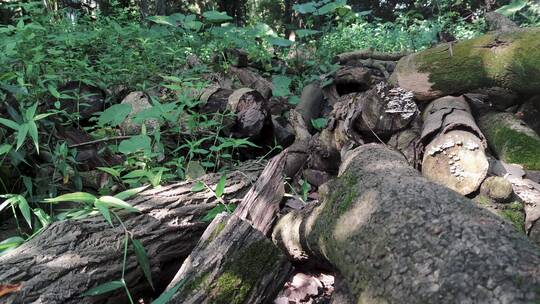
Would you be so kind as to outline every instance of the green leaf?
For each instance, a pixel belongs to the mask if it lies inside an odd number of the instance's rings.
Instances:
[[[312,126],[316,129],[319,130],[323,130],[327,125],[327,119],[325,118],[319,118],[315,119],[312,119],[311,122]]]
[[[292,105],[296,105],[300,103],[300,97],[298,96],[290,96],[288,99],[288,103]]]
[[[27,123],[23,123],[25,124],[20,125],[17,136],[17,141],[16,150],[18,150],[23,144],[25,140],[28,133],[29,128],[29,124]]]
[[[277,75],[279,76],[273,76],[272,81],[274,88],[272,92],[272,95],[278,97],[289,96],[290,92],[289,88],[292,81],[289,77],[281,75]]]
[[[1,124],[14,130],[19,130],[20,125],[15,122],[14,121],[2,118],[0,118],[0,124]]]
[[[107,124],[113,127],[120,125],[131,112],[132,110],[132,104],[117,104],[110,107],[103,111],[99,117],[98,122],[98,126],[102,127]]]
[[[317,11],[317,9],[314,2],[308,2],[306,3],[293,5],[293,9],[300,14],[307,14],[312,13]]]
[[[111,226],[112,227],[114,227],[109,209],[107,205],[102,202],[98,199],[99,200],[95,200],[94,205],[103,216],[106,220]]]
[[[14,236],[6,239],[0,242],[0,252],[17,247],[25,241],[24,239],[18,236]]]
[[[49,84],[47,88],[48,88],[49,92],[56,98],[58,99],[61,98],[61,94],[58,91],[56,87],[51,84]]]
[[[204,183],[201,181],[197,181],[193,186],[191,189],[192,192],[199,192],[205,189],[206,188]]]
[[[102,284],[99,285],[88,290],[81,295],[83,296],[91,296],[100,295],[121,288],[125,286],[124,282],[120,280],[116,280],[118,281],[113,281]]]
[[[128,179],[137,178],[146,177],[148,173],[146,170],[140,169],[136,169],[122,176],[122,179]]]
[[[32,121],[36,112],[38,103],[34,103],[32,106],[27,109],[26,108],[25,115],[26,121]]]
[[[11,150],[12,146],[8,144],[3,144],[1,145],[0,146],[0,156],[7,153]]]
[[[124,140],[119,144],[118,151],[124,154],[130,154],[136,152],[140,150],[149,151],[151,151],[151,138],[148,136],[143,134],[143,135],[134,136],[129,139],[125,140]]]
[[[37,126],[34,121],[29,121],[28,124],[29,126],[28,133],[32,139],[32,143],[33,142],[37,152],[38,155],[39,153],[38,132]]]
[[[181,287],[185,284],[186,280],[187,279],[183,279],[176,285],[172,288],[162,293],[156,300],[152,301],[152,303],[150,304],[167,304]]]
[[[147,186],[143,186],[141,187],[135,188],[126,190],[115,195],[113,196],[116,198],[121,200],[125,200],[141,192],[147,188]]]
[[[140,241],[135,239],[131,239],[134,250],[139,264],[142,269],[144,274],[152,289],[154,289],[154,286],[152,281],[150,265],[147,253],[143,245]]]
[[[512,16],[527,6],[528,2],[529,1],[523,0],[513,0],[508,4],[503,6],[496,10],[494,11],[508,17]]]
[[[309,36],[320,33],[320,31],[307,29],[298,29],[300,30],[296,30],[296,34],[297,34],[299,38],[303,38]]]
[[[56,114],[54,113],[42,113],[37,115],[32,119],[35,121],[37,121],[47,117]]]
[[[107,167],[99,167],[95,168],[106,173],[114,177],[118,177],[120,176],[120,172],[117,170],[113,168]]]
[[[267,37],[268,42],[273,45],[284,47],[288,47],[292,45],[293,43],[293,41],[279,37]]]
[[[191,161],[187,164],[186,173],[186,177],[189,179],[196,179],[202,176],[206,173],[205,170],[198,161]]]
[[[81,202],[86,203],[93,204],[94,202],[97,198],[93,195],[85,192],[73,192],[75,193],[71,193],[59,196],[55,198],[51,198],[45,199],[45,201],[50,203],[59,202]]]
[[[233,18],[225,13],[225,12],[212,11],[208,11],[203,13],[203,17],[208,21],[214,23],[221,23],[233,20]]]
[[[226,176],[225,174],[221,176],[219,181],[217,185],[216,184],[215,194],[217,198],[221,198],[222,194],[223,195],[226,183]]]
[[[133,212],[139,212],[139,210],[126,202],[122,200],[115,197],[109,196],[103,196],[99,198],[99,201],[110,207],[113,207],[122,209],[127,210]]]
[[[209,211],[201,220],[204,222],[210,222],[219,214],[223,212],[231,213],[235,210],[236,206],[236,205],[231,204],[231,205],[218,204],[218,205]]]
[[[24,197],[19,195],[18,198],[18,206],[22,214],[30,228],[32,228],[32,224],[31,211],[30,207],[27,201]]]

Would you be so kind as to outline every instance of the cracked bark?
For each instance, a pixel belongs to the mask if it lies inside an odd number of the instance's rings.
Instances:
[[[341,166],[339,177],[327,185],[319,205],[309,209],[290,213],[280,219],[273,232],[273,241],[295,260],[319,258],[332,264],[345,279],[357,303],[533,303],[540,300],[540,250],[504,220],[477,206],[470,200],[445,187],[430,182],[409,165],[400,154],[381,145],[371,144],[362,146],[350,152]]]

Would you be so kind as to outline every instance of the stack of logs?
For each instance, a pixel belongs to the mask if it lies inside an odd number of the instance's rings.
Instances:
[[[540,110],[540,62],[540,30],[494,33],[467,41],[444,45],[415,54],[381,54],[370,51],[342,54],[336,58],[342,66],[335,74],[333,84],[322,88],[316,82],[304,88],[299,105],[288,111],[287,119],[275,115],[271,83],[247,67],[232,67],[231,72],[246,88],[213,87],[199,93],[202,113],[230,110],[237,115],[227,124],[226,133],[264,143],[269,133],[288,149],[273,157],[262,171],[259,163],[249,163],[228,175],[224,199],[239,204],[233,214],[221,214],[208,224],[199,218],[218,203],[211,191],[191,192],[194,180],[146,191],[129,202],[142,212],[123,215],[124,223],[147,248],[156,288],[175,290],[171,303],[271,303],[294,267],[311,264],[335,271],[344,282],[352,303],[535,303],[540,301],[540,255],[540,213],[540,140],[537,119],[526,125],[530,112]],[[102,218],[57,222],[33,239],[0,258],[0,283],[20,284],[20,291],[0,297],[3,303],[117,303],[126,300],[121,292],[106,296],[80,297],[83,292],[101,283],[117,279],[121,269],[123,228],[111,229]],[[283,215],[284,178],[307,180],[318,191],[318,201]],[[134,296],[143,296],[152,292],[137,264],[135,255],[128,255],[125,278]],[[489,66],[491,58],[509,55],[521,72],[513,73],[509,67]],[[312,127],[312,118],[327,117],[327,127],[319,132]],[[525,217],[525,222],[511,222],[499,215],[509,211]],[[213,188],[219,177],[208,174],[201,179]],[[524,205],[524,211],[505,207],[512,200]]]

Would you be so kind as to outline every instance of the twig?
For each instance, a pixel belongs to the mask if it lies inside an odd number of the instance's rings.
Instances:
[[[128,139],[132,137],[133,136],[116,136],[114,137],[106,137],[104,138],[91,141],[79,143],[67,146],[69,147],[67,148],[75,148],[88,145],[92,145],[110,141]]]

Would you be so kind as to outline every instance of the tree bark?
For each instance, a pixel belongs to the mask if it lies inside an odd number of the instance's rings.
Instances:
[[[513,90],[522,94],[540,94],[540,33],[540,29],[533,28],[509,32],[490,33],[473,39],[454,43],[446,43],[430,49],[401,58],[391,78],[393,83],[407,90],[413,91],[418,100],[431,100],[443,96],[464,93],[483,87],[492,87],[496,86]]]
[[[101,217],[92,217],[88,219],[56,222],[36,237],[12,251],[0,257],[0,282],[14,284],[23,283],[20,292],[0,297],[1,303],[118,303],[128,301],[122,291],[95,297],[81,297],[82,293],[95,286],[107,282],[120,279],[122,267],[124,230],[118,225],[113,228]],[[121,215],[123,223],[133,236],[143,244],[149,257],[154,285],[158,290],[168,284],[183,260],[195,246],[208,224],[200,219],[219,202],[210,191],[191,192],[195,181],[191,181],[145,191],[129,201],[131,205],[139,209],[141,213]],[[233,203],[242,198],[249,188],[251,181],[260,171],[260,165],[253,165],[228,176],[223,200]],[[138,266],[135,254],[130,250],[126,264],[126,283],[135,297],[152,291]],[[207,175],[200,179],[213,188],[219,179],[219,175]]]
[[[422,164],[422,173],[431,180],[448,187],[461,194],[466,195],[477,190],[487,175],[489,165],[485,151],[486,145],[484,136],[476,124],[467,103],[463,97],[456,97],[448,96],[436,100],[429,104],[424,111],[424,122],[421,140],[425,148]]]
[[[476,205],[468,199],[447,188],[428,181],[412,168],[400,154],[381,145],[370,144],[359,147],[350,153],[342,164],[338,178],[328,184],[327,189],[321,196],[321,204],[310,209],[293,212],[281,218],[273,232],[273,240],[295,260],[319,258],[332,264],[346,280],[356,303],[531,303],[540,300],[540,253],[539,248],[532,244],[505,221]]]

